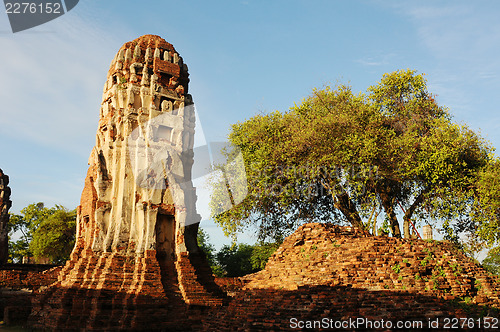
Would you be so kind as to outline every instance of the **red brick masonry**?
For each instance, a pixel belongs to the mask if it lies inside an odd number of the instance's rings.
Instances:
[[[489,317],[493,320],[498,318],[500,303],[500,286],[498,278],[494,278],[446,242],[410,240],[371,236],[355,228],[313,223],[304,225],[288,238],[271,258],[263,271],[256,273],[242,291],[237,292],[230,304],[222,310],[209,312],[204,319],[206,331],[292,330],[291,318],[309,322],[325,319],[330,322],[361,318],[376,321],[384,320],[394,322],[420,321],[426,324],[439,318],[441,328],[448,317],[471,318]],[[243,286],[238,278],[234,283],[224,279],[216,281],[224,288]],[[476,319],[474,328],[479,327]]]
[[[356,229],[324,224],[306,224],[289,237],[269,260],[265,270],[245,278],[216,278],[217,284],[233,296],[229,303],[222,300],[217,292],[204,289],[202,278],[212,278],[207,266],[199,263],[203,257],[180,257],[175,268],[192,283],[184,286],[186,302],[181,295],[181,280],[177,280],[174,274],[166,276],[168,286],[162,291],[159,268],[152,251],[148,256],[131,261],[118,255],[103,258],[88,256],[80,267],[65,265],[75,271],[71,276],[76,287],[61,287],[59,281],[50,288],[50,294],[42,292],[35,298],[31,318],[35,326],[41,322],[50,329],[64,329],[111,330],[249,331],[278,330],[292,330],[291,318],[305,322],[326,319],[330,322],[361,318],[373,321],[421,321],[424,325],[439,318],[441,327],[447,318],[474,318],[474,329],[478,330],[478,319],[498,319],[500,304],[500,285],[498,280],[445,242],[400,239],[370,236]],[[45,304],[51,308],[40,309],[43,296],[58,299]],[[133,283],[124,283],[123,275],[132,276]],[[210,301],[213,306],[199,306]]]

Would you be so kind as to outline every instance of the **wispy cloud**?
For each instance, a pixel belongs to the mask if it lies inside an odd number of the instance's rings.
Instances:
[[[376,2],[383,6],[389,6],[399,14],[401,18],[409,21],[414,28],[416,46],[427,76],[430,91],[438,95],[438,102],[449,107],[456,121],[466,123],[476,130],[483,129],[482,134],[490,139],[494,145],[500,147],[500,137],[495,120],[499,118],[496,96],[500,87],[500,24],[498,18],[500,3],[495,1],[474,2],[457,0],[452,2],[421,1],[415,2]]]
[[[489,73],[500,70],[500,59],[497,54],[500,49],[500,23],[497,16],[499,6],[495,5],[496,9],[470,2],[436,3],[405,2],[398,5],[398,9],[405,15],[409,16],[416,27],[419,40],[438,61],[448,61],[451,65],[462,64],[456,68],[464,71],[473,70],[477,73],[487,72]]]
[[[100,99],[108,64],[112,57],[108,39],[105,34],[77,17],[71,17],[71,20],[64,21],[57,25],[57,31],[46,33],[38,33],[0,34],[0,41],[3,51],[0,67],[1,76],[0,83],[0,97],[4,105],[0,110],[0,125],[4,136],[14,135],[18,138],[61,149],[88,154],[88,142],[96,127],[96,117],[99,111]]]
[[[411,4],[407,7],[408,4],[400,4],[400,8],[407,11],[413,17],[418,20],[424,20],[435,19],[439,20],[450,17],[466,15],[470,13],[470,9],[466,6],[459,4],[454,4],[448,5],[444,7],[439,7],[439,5],[433,5]]]
[[[467,124],[475,130],[482,129],[480,134],[492,141],[493,145],[500,147],[500,133],[498,129],[499,108],[496,98],[500,85],[500,22],[498,18],[500,3],[492,1],[481,3],[466,1],[442,2],[430,1],[421,1],[417,2],[391,2],[392,7],[403,20],[409,21],[414,28],[407,37],[414,42],[416,53],[421,60],[417,65],[422,66],[417,68],[427,73],[429,91],[437,95],[437,99],[440,104],[449,107],[456,121]],[[366,57],[357,62],[369,66],[379,66],[385,64],[381,57]],[[390,2],[384,1],[378,3],[385,6]]]
[[[361,65],[368,66],[381,66],[390,64],[391,59],[395,58],[395,53],[390,53],[388,54],[384,54],[367,56],[356,60],[354,61],[361,64]]]

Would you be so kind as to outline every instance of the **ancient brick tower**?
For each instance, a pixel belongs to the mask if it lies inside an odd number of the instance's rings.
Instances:
[[[10,208],[12,203],[10,200],[10,196],[11,192],[8,186],[9,182],[9,177],[3,173],[3,172],[0,168],[0,265],[6,263],[8,258],[8,232],[7,225],[9,220],[9,216],[8,211]]]
[[[188,314],[194,306],[222,305],[223,294],[214,283],[212,274],[203,254],[198,249],[196,238],[200,218],[195,209],[196,195],[190,177],[193,162],[194,110],[188,88],[189,81],[187,67],[173,46],[158,36],[145,35],[121,47],[111,64],[104,88],[95,146],[89,159],[89,167],[78,211],[77,243],[57,282],[36,299],[30,320],[33,325],[47,328],[124,329],[187,328]]]

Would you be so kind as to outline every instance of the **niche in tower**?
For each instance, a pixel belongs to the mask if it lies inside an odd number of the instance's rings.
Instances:
[[[165,290],[168,285],[168,277],[173,275],[175,269],[174,265],[175,255],[175,219],[173,215],[158,213],[155,229],[156,237],[156,257],[160,267],[162,284],[163,284]]]

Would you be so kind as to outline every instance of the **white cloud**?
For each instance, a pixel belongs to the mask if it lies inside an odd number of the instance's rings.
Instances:
[[[52,32],[29,31],[25,33],[0,35],[0,44],[3,50],[0,65],[0,97],[4,106],[0,109],[0,123],[4,135],[17,137],[43,145],[60,148],[69,151],[88,154],[88,143],[96,129],[102,90],[106,77],[107,66],[111,60],[116,48],[106,35],[78,17],[74,16],[65,21],[62,16]]]
[[[399,3],[396,7],[399,12],[408,17],[415,26],[418,41],[430,57],[428,75],[430,91],[438,94],[440,102],[450,107],[459,120],[466,122],[476,129],[480,128],[492,130],[492,124],[490,120],[498,113],[494,96],[495,92],[500,86],[500,59],[498,55],[500,51],[500,22],[497,15],[499,7],[498,2],[491,2],[479,3],[467,1],[445,2],[430,2],[409,2]],[[491,139],[498,145],[500,138],[496,132],[490,132]]]
[[[403,14],[408,15],[416,27],[419,40],[437,60],[452,62],[464,65],[458,70],[476,70],[480,68],[490,68],[486,72],[498,71],[500,67],[500,60],[497,55],[500,48],[500,21],[492,8],[471,2],[435,3],[429,4],[418,2],[406,2],[397,6]]]

